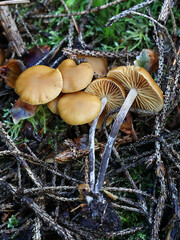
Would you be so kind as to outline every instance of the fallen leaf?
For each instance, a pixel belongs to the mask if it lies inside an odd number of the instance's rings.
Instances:
[[[32,67],[33,66],[39,61],[49,52],[50,48],[48,45],[42,45],[44,46],[35,47],[31,48],[27,54],[25,54],[23,59],[24,61],[24,65],[25,63],[26,68]],[[43,61],[41,64],[42,65],[44,65]]]
[[[75,145],[76,143],[76,149],[77,147],[80,151],[80,149],[84,149],[84,150],[88,148],[89,141],[89,137],[88,134],[82,134],[84,135],[79,135],[78,137],[74,139]]]
[[[140,54],[141,55],[137,56],[135,62],[134,60],[134,65],[137,66],[142,67],[147,70],[147,71],[152,73],[153,72],[157,70],[158,68],[159,57],[157,51],[155,50],[147,49],[143,49]]]
[[[168,125],[168,128],[172,129],[176,129],[180,128],[180,106],[177,106],[172,114],[170,119],[167,125]]]
[[[15,82],[18,76],[25,70],[25,66],[24,65],[21,61],[14,59],[13,59],[9,61],[6,65],[0,66],[0,75],[3,79],[4,77],[5,82],[9,87],[14,88],[15,86]]]
[[[4,64],[5,58],[5,54],[4,49],[0,48],[0,65]]]
[[[16,101],[16,102],[11,110],[11,113],[14,124],[18,124],[20,120],[28,119],[29,118],[35,115],[36,111],[38,106],[31,105],[26,103],[22,102],[20,98]]]
[[[137,140],[137,136],[134,129],[132,121],[132,117],[130,113],[128,113],[126,117],[126,119],[121,126],[120,130],[127,134],[132,136],[135,141]]]

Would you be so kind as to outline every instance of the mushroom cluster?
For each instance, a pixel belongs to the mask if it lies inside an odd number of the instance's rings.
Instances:
[[[24,71],[16,78],[14,90],[20,97],[21,101],[27,104],[35,106],[42,104],[47,104],[48,108],[55,114],[60,115],[63,120],[67,123],[71,125],[81,125],[93,121],[98,115],[100,111],[101,107],[101,102],[99,98],[93,94],[82,91],[91,83],[94,74],[94,70],[90,63],[87,62],[77,65],[74,60],[70,59],[66,59],[55,69],[47,66],[41,65],[32,66]]]
[[[21,101],[32,105],[47,104],[48,108],[55,114],[59,114],[64,121],[71,125],[80,125],[88,123],[91,124],[90,132],[89,147],[90,157],[89,161],[90,169],[90,190],[97,192],[102,187],[113,145],[122,124],[131,107],[150,111],[156,113],[162,110],[164,101],[162,91],[150,75],[144,68],[137,66],[120,66],[113,69],[107,73],[107,61],[103,58],[96,58],[84,56],[78,56],[79,59],[83,58],[87,61],[77,65],[75,61],[71,59],[64,60],[56,69],[42,65],[30,67],[19,75],[15,82],[15,92],[20,95]],[[94,144],[95,128],[100,128],[107,113],[120,107],[121,108],[114,122],[103,154],[98,177],[95,186],[95,163]],[[107,124],[112,122],[113,117],[107,118]],[[94,75],[99,77],[92,81]]]
[[[161,110],[163,105],[163,98],[162,93],[158,86],[147,71],[143,67],[129,66],[121,66],[113,69],[107,73],[107,68],[108,64],[106,59],[104,58],[91,57],[79,55],[79,59],[83,58],[87,61],[77,65],[75,61],[71,59],[64,60],[56,69],[42,65],[33,66],[25,70],[19,75],[14,83],[15,92],[19,95],[22,102],[33,105],[47,104],[48,108],[55,114],[59,114],[66,123],[73,125],[79,125],[87,123],[91,124],[92,121],[98,116],[97,128],[100,128],[107,113],[121,106],[122,106],[128,92],[128,98],[132,103],[126,104],[126,111],[121,119],[124,119],[131,105],[136,108],[138,108],[157,112]],[[110,117],[106,121],[107,125],[111,123],[114,117]],[[104,109],[101,110],[101,101],[104,101]],[[94,74],[99,77],[92,81]]]

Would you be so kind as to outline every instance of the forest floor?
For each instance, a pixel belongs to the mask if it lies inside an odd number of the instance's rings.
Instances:
[[[44,0],[38,1],[19,0],[0,2],[0,181],[0,239],[6,240],[75,239],[93,239],[166,240],[180,240],[180,61],[180,34],[178,1],[132,0],[99,1],[85,0],[62,0],[58,1]],[[118,134],[114,146],[105,178],[104,184],[99,193],[89,191],[89,137],[89,125],[72,126],[67,124],[57,115],[50,112],[46,104],[41,105],[30,113],[33,117],[14,123],[12,117],[12,109],[16,108],[14,104],[19,97],[15,92],[12,86],[7,85],[17,78],[20,72],[33,65],[44,65],[56,68],[66,58],[74,59],[79,64],[78,55],[93,56],[106,58],[108,65],[107,71],[117,66],[132,65],[143,49],[152,49],[153,56],[147,61],[147,65],[153,62],[154,70],[150,73],[163,92],[164,98],[164,108],[158,113],[131,109],[125,124]],[[95,152],[96,156],[95,173],[97,178],[104,149],[113,123],[107,126],[105,117],[103,126],[95,132]],[[110,112],[109,116],[119,111],[117,108],[115,112]],[[102,77],[96,74],[93,79]],[[22,107],[20,115],[25,113]],[[13,65],[7,65],[13,60]]]

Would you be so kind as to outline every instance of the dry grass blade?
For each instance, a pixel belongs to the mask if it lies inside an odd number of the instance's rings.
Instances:
[[[20,152],[14,143],[11,139],[9,135],[8,135],[3,127],[3,125],[1,121],[0,123],[0,135],[2,139],[6,144],[10,150],[11,151],[13,151],[14,150],[16,154],[15,153],[15,158],[20,162],[27,172],[29,176],[38,187],[42,186],[42,183],[39,177],[34,174],[29,166],[26,162],[24,158],[20,156],[19,155]]]
[[[93,8],[94,9],[85,10],[87,11],[78,12],[70,14],[68,13],[69,14],[65,14],[49,15],[50,14],[46,15],[42,15],[30,16],[32,18],[52,18],[57,17],[57,18],[61,17],[74,16],[82,15],[86,15],[90,13],[96,12],[107,8],[114,5],[119,4],[117,3],[124,1],[122,0],[116,0],[114,1],[101,6]]]
[[[0,6],[0,10],[1,24],[4,29],[5,32],[8,39],[11,43],[14,50],[20,58],[27,50],[25,44],[19,32],[16,24],[12,16],[11,11],[10,11],[8,6]]]
[[[62,237],[65,239],[69,240],[74,239],[70,234],[68,230],[63,228],[54,221],[54,219],[50,218],[52,217],[45,212],[47,211],[45,211],[31,199],[26,197],[23,197],[17,196],[21,198],[21,201],[28,205],[36,214],[38,216],[51,227]],[[13,186],[12,185],[7,183],[2,179],[0,179],[0,183],[2,187],[11,192],[12,195],[13,193],[13,196],[16,196],[17,192],[17,189]]]
[[[26,4],[31,2],[28,0],[14,0],[12,1],[5,1],[1,2],[0,0],[0,6],[12,5],[17,4]]]
[[[125,53],[112,52],[98,51],[90,50],[74,49],[64,48],[62,51],[66,54],[67,54],[84,55],[98,57],[116,58],[123,58],[121,57],[127,58],[127,54]],[[128,57],[132,57],[133,58],[139,54],[138,52],[129,52],[128,55]]]
[[[107,25],[106,23],[106,27],[109,27],[110,26],[121,18],[125,17],[131,14],[132,11],[135,11],[142,8],[147,6],[155,1],[156,0],[147,0],[143,2],[127,10],[126,10],[119,14],[109,19]]]

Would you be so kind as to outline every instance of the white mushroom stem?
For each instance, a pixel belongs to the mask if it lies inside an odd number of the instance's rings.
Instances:
[[[112,128],[107,141],[104,152],[103,154],[99,172],[96,185],[95,188],[95,192],[98,193],[100,188],[103,186],[105,176],[107,168],[108,168],[109,159],[112,151],[113,145],[118,134],[120,128],[127,114],[135,99],[137,95],[137,93],[136,89],[131,89],[126,98],[112,126]]]
[[[102,106],[101,104],[101,110],[99,114],[93,122],[92,122],[89,133],[89,178],[90,188],[91,192],[94,192],[95,180],[95,142],[95,132],[98,120],[101,114],[105,107],[107,102],[107,98],[105,97],[101,99]]]

